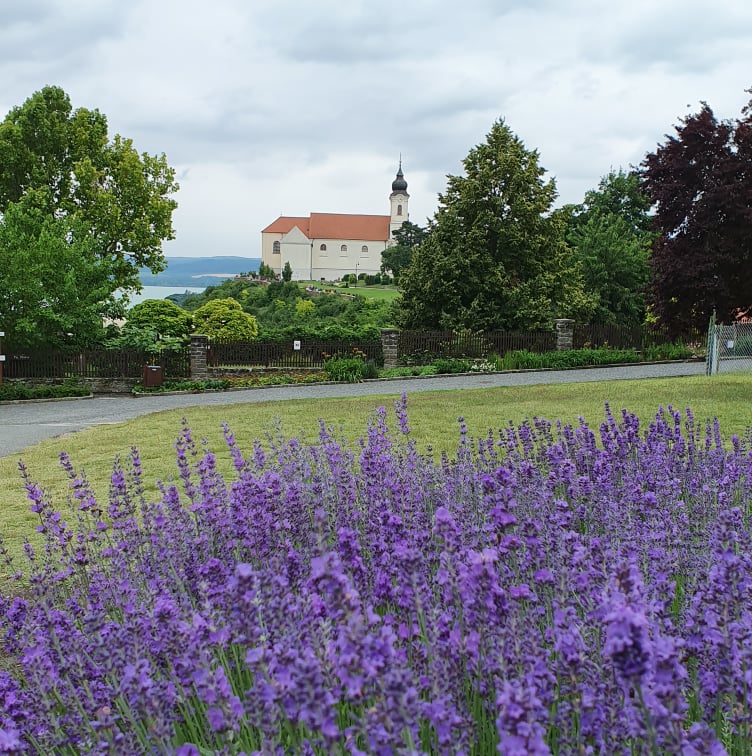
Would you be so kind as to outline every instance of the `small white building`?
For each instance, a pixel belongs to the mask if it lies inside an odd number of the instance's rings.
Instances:
[[[366,215],[323,213],[312,213],[307,217],[281,216],[262,231],[262,261],[280,274],[285,264],[289,262],[293,272],[293,280],[337,280],[348,274],[374,274],[380,272],[382,250],[394,243],[394,232],[409,218],[407,185],[400,163],[389,197],[390,215]]]

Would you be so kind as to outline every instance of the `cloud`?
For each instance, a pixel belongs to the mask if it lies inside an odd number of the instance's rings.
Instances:
[[[387,213],[387,196],[401,152],[410,189],[411,219],[421,222],[434,211],[447,174],[459,173],[468,150],[480,142],[500,116],[528,147],[539,150],[541,165],[556,178],[561,202],[576,202],[612,168],[638,164],[687,111],[706,99],[720,117],[735,117],[748,99],[743,90],[752,84],[746,66],[752,26],[752,6],[741,0],[671,0],[605,4],[597,0],[472,0],[440,7],[428,0],[398,0],[306,3],[301,0],[130,0],[26,0],[5,10],[0,35],[0,107],[5,113],[47,84],[58,84],[69,94],[74,107],[97,108],[107,115],[111,131],[132,138],[138,150],[165,155],[180,175],[179,209],[174,217],[178,239],[166,246],[170,254],[259,254],[260,230],[279,214],[306,214],[311,211]]]

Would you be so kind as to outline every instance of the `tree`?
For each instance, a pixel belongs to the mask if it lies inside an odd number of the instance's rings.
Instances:
[[[289,282],[292,280],[292,276],[293,272],[289,261],[286,261],[283,267],[281,275],[284,282]]]
[[[752,200],[752,102],[744,108],[740,119],[719,121],[705,102],[698,113],[683,118],[672,135],[641,163],[642,187],[655,206],[655,227],[658,234],[653,246],[651,291],[654,310],[660,321],[679,333],[689,326],[705,328],[714,309],[722,320],[731,319],[738,308],[747,308],[752,302],[752,235],[750,231]]]
[[[557,193],[553,179],[544,181],[545,170],[538,165],[538,152],[526,150],[521,140],[500,120],[494,124],[484,143],[473,148],[463,162],[465,176],[449,176],[446,193],[439,196],[440,206],[429,226],[429,235],[416,251],[412,263],[401,278],[401,324],[406,327],[436,327],[474,330],[550,328],[553,317],[572,316],[582,320],[589,316],[593,303],[584,293],[581,275],[564,238],[564,218],[550,212]]]
[[[191,315],[186,311],[174,303],[166,299],[159,300],[155,299],[147,299],[131,308],[127,317],[127,325],[141,329],[151,330],[161,336],[169,336],[179,338],[184,338],[190,334],[192,322]]]
[[[402,272],[408,268],[412,260],[414,251],[425,239],[427,235],[427,230],[406,220],[394,234],[395,244],[387,247],[381,254],[381,272],[390,272],[397,283]]]
[[[601,179],[597,189],[587,192],[582,205],[565,207],[561,211],[568,220],[566,238],[580,264],[586,292],[596,296],[596,307],[591,319],[593,323],[638,326],[645,320],[646,296],[650,273],[649,260],[653,234],[651,230],[650,202],[641,190],[638,175],[621,171],[611,172]]]
[[[194,332],[214,338],[236,341],[252,341],[258,336],[258,325],[255,317],[243,311],[240,304],[232,298],[211,300],[197,310],[193,315]]]
[[[273,281],[276,276],[272,267],[262,261],[259,266],[259,270],[258,272],[259,278]]]
[[[17,349],[51,347],[56,348],[83,347],[103,339],[103,317],[118,310],[111,284],[112,266],[99,263],[97,243],[74,218],[52,216],[39,206],[39,190],[31,190],[18,202],[9,204],[0,219],[0,326],[6,334],[6,344]]]
[[[98,282],[108,281],[107,287],[95,289],[101,296],[101,307],[116,315],[116,299],[111,296],[117,290],[140,290],[139,268],[145,267],[157,273],[166,267],[161,247],[163,241],[174,238],[172,215],[177,203],[170,197],[178,188],[165,157],[138,153],[130,140],[117,135],[109,140],[106,117],[97,110],[73,109],[67,94],[59,87],[46,87],[30,97],[22,106],[12,109],[0,124],[0,216],[32,210],[37,220],[40,213],[53,225],[68,229],[70,245],[85,245],[88,251],[85,258]],[[34,256],[40,250],[32,244],[27,249],[26,266],[33,267],[39,263]],[[40,297],[49,304],[55,298],[53,289],[46,288]],[[8,265],[0,264],[0,289]],[[6,320],[9,312],[0,309],[0,319]]]
[[[117,337],[108,340],[107,346],[111,348],[142,349],[157,351],[168,349],[180,349],[188,342],[192,324],[191,315],[173,302],[167,299],[160,300],[148,299],[134,306],[127,314],[127,320]]]

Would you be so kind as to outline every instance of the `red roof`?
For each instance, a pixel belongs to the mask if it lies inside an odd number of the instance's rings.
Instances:
[[[385,241],[389,240],[390,217],[383,215],[366,215],[319,213],[311,213],[309,218],[291,217],[282,216],[264,229],[262,233],[287,233],[296,226],[310,239],[360,240],[369,241],[381,240]]]
[[[286,234],[296,226],[308,237],[309,218],[305,217],[290,217],[280,216],[277,220],[262,230],[262,233],[279,233]]]

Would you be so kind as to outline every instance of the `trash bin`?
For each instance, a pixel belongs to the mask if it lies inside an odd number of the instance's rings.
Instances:
[[[157,388],[162,386],[163,380],[163,367],[154,365],[145,365],[143,372],[143,379],[142,381],[144,388]]]

